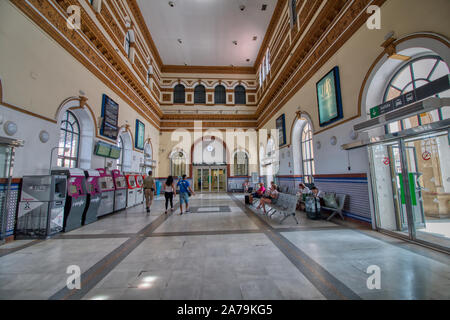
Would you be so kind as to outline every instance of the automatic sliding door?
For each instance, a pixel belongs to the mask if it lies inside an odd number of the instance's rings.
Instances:
[[[379,144],[370,147],[372,163],[373,190],[375,199],[377,227],[384,230],[400,233],[406,236],[409,235],[405,197],[405,192],[402,177],[402,170],[400,154],[400,146],[398,141],[393,143]]]
[[[210,169],[202,169],[202,183],[201,191],[204,192],[210,192]]]
[[[450,168],[448,164],[450,163],[450,153],[448,132],[446,131],[416,138],[407,139],[404,141],[407,157],[407,164],[410,182],[412,209],[412,216],[414,220],[415,234],[415,239],[423,241],[448,249],[450,248]]]

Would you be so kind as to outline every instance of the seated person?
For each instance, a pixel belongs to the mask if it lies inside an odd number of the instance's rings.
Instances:
[[[311,190],[307,187],[306,187],[304,183],[300,183],[299,186],[299,190],[298,195],[301,196],[303,194],[307,194],[311,193]]]
[[[317,199],[321,199],[322,197],[322,193],[317,187],[313,187],[311,190],[311,195],[312,195]]]
[[[249,182],[247,179],[243,184],[244,193],[248,193],[249,189]]]
[[[274,184],[273,184],[268,192],[268,194],[263,197],[260,201],[260,203],[257,209],[260,209],[262,205],[265,215],[267,213],[265,205],[268,204],[276,204],[279,196],[279,194],[277,186]]]
[[[256,198],[262,198],[262,197],[266,191],[266,189],[264,185],[264,183],[259,183],[260,187],[254,194],[253,192],[253,197]]]

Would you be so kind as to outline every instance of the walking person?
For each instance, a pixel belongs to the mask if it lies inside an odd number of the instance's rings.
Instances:
[[[146,202],[146,209],[147,213],[150,213],[150,208],[152,204],[154,195],[156,188],[155,182],[152,176],[152,171],[148,171],[148,175],[144,180],[144,191]]]
[[[189,211],[189,198],[190,194],[195,195],[195,194],[191,188],[189,183],[186,179],[186,175],[183,175],[181,180],[177,182],[177,187],[179,187],[180,205],[180,211],[181,211],[180,215],[184,214],[183,213],[183,203],[187,204],[186,205],[186,209],[185,212],[188,213]]]
[[[167,214],[168,206],[169,201],[170,201],[171,209],[172,212],[174,210],[173,205],[173,197],[176,196],[176,190],[173,177],[171,176],[169,176],[164,184],[165,205],[165,214]]]

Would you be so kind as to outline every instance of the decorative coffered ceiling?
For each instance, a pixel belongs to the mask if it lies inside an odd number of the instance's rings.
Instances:
[[[164,65],[213,66],[226,66],[253,67],[278,0],[172,0],[173,8],[169,4],[169,0],[136,0],[158,50]],[[267,5],[266,11],[262,11],[263,4]],[[241,11],[242,4],[246,8]],[[232,42],[237,40],[237,46]],[[252,39],[256,36],[256,40]]]

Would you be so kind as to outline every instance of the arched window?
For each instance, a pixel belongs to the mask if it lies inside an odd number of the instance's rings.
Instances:
[[[427,55],[412,60],[408,62],[395,73],[391,79],[384,95],[384,102],[391,100],[397,97],[420,87],[449,74],[449,69],[446,63],[437,55]],[[392,123],[388,125],[387,131],[391,133],[441,120],[443,119],[442,110],[434,110],[434,111],[419,115],[400,121]],[[437,96],[442,96],[442,94]]]
[[[186,174],[186,157],[184,153],[180,151],[178,152],[174,152],[172,156],[171,157],[171,175],[175,177],[180,177],[185,174]]]
[[[174,91],[174,103],[177,104],[185,104],[185,89],[184,85],[180,84],[179,84],[175,86]]]
[[[80,137],[80,127],[78,121],[72,112],[68,111],[67,110],[61,123],[57,165],[60,167],[72,168],[76,168],[78,164],[78,157]]]
[[[117,170],[123,171],[123,156],[124,152],[123,149],[124,145],[123,140],[121,136],[119,136],[117,143],[117,145],[120,149],[120,156],[116,161],[116,166]]]
[[[312,127],[308,121],[304,126],[302,131],[301,140],[301,144],[302,156],[304,183],[313,183],[314,179],[313,178],[315,174],[314,152],[313,145],[313,136]]]
[[[241,85],[239,85],[235,87],[235,104],[238,105],[245,105],[246,103],[246,88]]]
[[[219,85],[215,87],[215,104],[226,104],[226,89],[223,85]]]
[[[197,85],[194,90],[194,103],[197,104],[205,104],[206,102],[206,88],[202,85]]]
[[[234,175],[237,176],[248,176],[249,174],[248,168],[249,166],[249,160],[247,155],[245,152],[239,151],[241,152],[236,152],[234,158]]]
[[[129,31],[128,31],[126,35],[125,40],[124,48],[127,56],[130,57],[131,39],[131,35]]]

